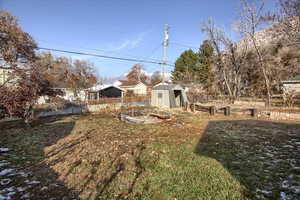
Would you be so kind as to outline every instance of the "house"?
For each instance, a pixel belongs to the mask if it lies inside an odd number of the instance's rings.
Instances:
[[[121,84],[119,87],[123,89],[125,93],[125,95],[131,94],[136,95],[145,95],[149,94],[149,89],[150,91],[151,87],[150,85],[146,83],[141,81],[129,80],[120,80]]]
[[[7,68],[3,67],[0,66],[0,85],[4,84],[9,78],[10,76],[10,72],[11,70]]]
[[[91,100],[95,100],[101,98],[122,98],[123,96],[124,90],[121,88],[115,85],[111,85],[107,84],[108,85],[97,85],[89,89],[88,90],[88,99]]]
[[[159,107],[164,108],[172,108],[181,107],[186,103],[188,102],[186,94],[184,90],[180,85],[172,84],[159,84],[152,89],[151,98],[151,106]]]
[[[85,100],[85,92],[83,89],[75,92],[74,90],[66,86],[67,85],[63,82],[56,82],[55,86],[56,87],[52,89],[62,90],[64,93],[64,95],[60,96],[61,98],[71,102],[74,101],[78,100],[83,101]],[[0,59],[0,85],[6,83],[8,86],[13,84],[17,79],[17,78],[12,72],[13,69],[9,68],[8,65],[5,64],[3,60]],[[48,102],[49,101],[49,97],[47,96],[40,96],[38,100],[38,104],[44,104]],[[18,63],[18,67],[22,67],[22,63]],[[9,81],[8,83],[6,82]]]
[[[17,80],[13,77],[12,70],[11,68],[1,64],[1,61],[0,64],[0,85],[7,83],[8,80],[10,84],[15,80]]]
[[[285,81],[282,81],[282,86],[284,91],[293,91],[297,93],[300,93],[300,75],[289,79]]]
[[[63,87],[59,87],[57,88],[52,88],[55,89],[60,90],[65,94],[58,96],[61,98],[67,101],[71,102],[80,101],[82,102],[86,100],[86,91],[82,89],[75,92],[72,88]],[[49,97],[47,96],[40,96],[38,100],[38,104],[44,104],[49,103]]]

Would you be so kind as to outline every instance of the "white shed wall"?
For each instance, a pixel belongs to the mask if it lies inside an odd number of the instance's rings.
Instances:
[[[167,108],[170,108],[170,106],[169,91],[167,90],[152,90],[151,101],[151,106]],[[159,93],[163,95],[162,96],[160,99],[159,97]]]
[[[291,91],[300,92],[300,83],[284,83],[283,85],[284,89],[288,90],[286,91]]]

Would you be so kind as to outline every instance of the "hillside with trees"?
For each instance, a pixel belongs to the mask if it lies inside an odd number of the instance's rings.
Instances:
[[[236,41],[228,36],[226,32],[221,28],[211,19],[201,24],[201,29],[208,39],[203,42],[198,53],[191,50],[184,51],[176,61],[174,70],[172,74],[174,82],[181,82],[200,83],[208,94],[227,96],[232,103],[241,96],[252,96],[265,98],[267,106],[271,104],[272,95],[284,95],[281,86],[283,81],[300,74],[299,60],[300,56],[299,35],[300,31],[300,2],[297,0],[284,0],[280,1],[280,8],[278,12],[273,14],[265,10],[263,1],[258,0],[250,3],[249,1],[241,0],[241,6],[239,19],[233,22],[233,29],[240,35],[240,39]]]

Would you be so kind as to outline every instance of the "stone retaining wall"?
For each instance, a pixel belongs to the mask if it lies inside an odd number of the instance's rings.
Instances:
[[[300,114],[298,113],[292,113],[276,112],[270,112],[270,119],[273,120],[299,120],[300,122]]]

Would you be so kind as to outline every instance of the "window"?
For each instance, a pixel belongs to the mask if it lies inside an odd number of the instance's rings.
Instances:
[[[158,93],[158,98],[162,98],[163,96],[163,94],[162,93]]]

